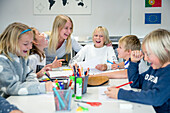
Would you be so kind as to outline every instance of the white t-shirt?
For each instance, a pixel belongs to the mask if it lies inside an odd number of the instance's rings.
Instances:
[[[107,64],[107,68],[108,70],[111,69],[111,64],[106,62],[108,61],[106,60],[109,60],[111,62],[116,61],[117,63],[117,58],[114,51],[113,47],[110,47],[104,46],[100,48],[96,48],[95,49],[94,44],[89,44],[91,45],[85,45],[76,55],[76,56],[71,59],[70,64],[78,63],[79,64],[84,61],[91,61],[92,59],[96,60],[97,58],[97,63],[100,64]]]
[[[34,73],[36,73],[37,67],[38,66],[44,67],[46,64],[46,56],[43,60],[43,57],[41,63],[40,60],[40,56],[38,54],[35,54],[31,55],[27,58],[29,58],[29,65],[31,69],[32,69]]]

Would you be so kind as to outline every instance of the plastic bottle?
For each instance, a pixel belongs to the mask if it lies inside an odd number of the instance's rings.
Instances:
[[[76,99],[81,99],[82,97],[82,78],[76,78]]]

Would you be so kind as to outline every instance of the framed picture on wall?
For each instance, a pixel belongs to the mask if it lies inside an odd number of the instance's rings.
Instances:
[[[91,14],[91,2],[93,1],[89,0],[34,0],[34,14]]]

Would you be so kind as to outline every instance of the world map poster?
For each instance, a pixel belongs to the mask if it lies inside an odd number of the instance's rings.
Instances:
[[[93,1],[89,0],[34,0],[34,14],[91,14],[91,2]]]

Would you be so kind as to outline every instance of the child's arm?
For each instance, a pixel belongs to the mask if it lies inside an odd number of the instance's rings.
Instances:
[[[129,101],[134,102],[145,104],[156,106],[160,106],[164,104],[166,103],[164,102],[168,103],[168,100],[170,96],[169,90],[170,92],[169,82],[170,80],[169,73],[168,71],[164,73],[166,73],[166,75],[162,73],[161,72],[162,76],[161,74],[162,77],[159,77],[157,83],[153,84],[153,86],[144,86],[147,88],[143,88],[140,92],[136,92],[131,90],[128,90],[120,89],[118,93],[118,99],[121,99]],[[147,89],[148,87],[152,87],[148,89]],[[169,76],[166,76],[167,75]]]
[[[119,88],[111,87],[106,88],[109,90],[104,92],[109,98],[118,99],[118,96]]]
[[[117,63],[112,64],[111,67],[113,70],[118,69],[124,69],[124,62],[123,62],[116,64]]]
[[[95,66],[95,68],[101,71],[103,71],[107,70],[107,64],[97,64],[99,65]]]
[[[143,53],[141,51],[137,50],[133,51],[131,53],[131,60],[132,62],[136,62],[140,61],[143,57]]]
[[[106,76],[110,79],[126,79],[127,77],[127,69],[123,70],[117,71],[112,72],[102,73],[94,75],[89,75],[92,76]]]
[[[52,69],[52,68],[48,66],[44,66],[40,71],[35,74],[37,74],[37,78],[42,78],[40,77],[44,76],[44,72],[45,72],[49,75],[50,75],[48,71],[51,71]]]
[[[114,50],[113,47],[107,47],[107,60],[114,63],[114,64],[118,63],[118,61]],[[107,62],[106,65],[107,63],[107,70],[113,69],[112,68],[112,64]]]
[[[105,56],[108,61],[113,62],[117,62],[117,58],[114,51],[113,47],[107,47],[107,55]],[[111,65],[113,64],[107,63],[105,64],[98,64],[95,68],[102,71],[109,70],[111,69]],[[106,60],[106,62],[107,62],[107,61]]]
[[[0,96],[0,111],[3,113],[10,113],[8,112],[13,113],[24,113],[21,111],[15,106],[11,104],[5,99]]]
[[[76,63],[80,64],[79,63],[79,62],[83,62],[84,58],[85,60],[85,55],[86,55],[88,51],[87,52],[88,48],[88,45],[84,46],[74,57],[70,60],[69,64],[74,65]]]
[[[145,72],[141,74],[139,74],[139,65],[140,61],[143,57],[143,56],[142,52],[137,50],[138,51],[132,51],[131,56],[130,65],[129,63],[128,72],[128,77],[129,81],[133,81],[133,84],[131,84],[131,87],[136,88],[141,88],[142,86],[142,82],[143,84],[144,77],[147,72]]]
[[[25,60],[22,60],[22,62],[17,62],[14,60],[13,62],[9,60],[9,59],[4,56],[4,59],[2,56],[0,59],[1,72],[0,73],[0,89],[4,89],[2,90],[5,94],[10,95],[23,95],[36,94],[45,93],[46,91],[45,87],[45,83],[39,83],[38,78],[37,80],[36,75],[35,73],[31,73],[31,71],[26,61],[25,63]]]

